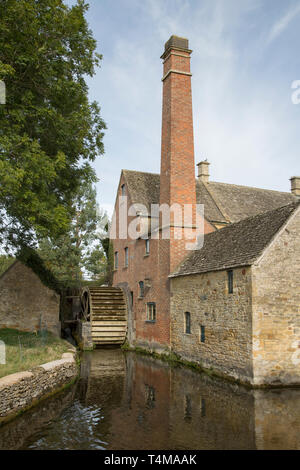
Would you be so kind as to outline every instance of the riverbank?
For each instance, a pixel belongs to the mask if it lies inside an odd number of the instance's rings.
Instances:
[[[70,348],[70,344],[66,341],[58,337],[47,331],[43,331],[38,333],[26,332],[13,329],[0,329],[0,340],[3,341],[5,348],[5,364],[0,364],[0,378],[9,375],[19,372],[29,370],[37,366],[46,362],[50,362],[61,358],[62,354],[68,352]]]
[[[18,332],[15,330],[1,330],[1,339],[5,338],[5,344],[7,363],[0,366],[1,375],[0,382],[0,425],[12,419],[21,413],[36,405],[40,401],[62,390],[74,382],[78,376],[79,370],[77,362],[77,352],[75,347],[65,341],[55,337],[47,332],[47,340],[42,338],[34,338],[35,335]],[[14,372],[3,376],[6,371]]]

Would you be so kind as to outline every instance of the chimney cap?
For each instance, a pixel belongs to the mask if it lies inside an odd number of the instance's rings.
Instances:
[[[189,48],[189,43],[188,39],[174,35],[173,34],[165,44],[165,48],[164,52],[161,57],[163,59],[167,56],[171,49],[174,49],[190,53],[192,52]]]

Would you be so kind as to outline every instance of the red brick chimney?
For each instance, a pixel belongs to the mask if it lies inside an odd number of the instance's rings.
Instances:
[[[165,50],[162,56],[163,62],[163,97],[162,120],[161,163],[160,190],[160,203],[196,204],[196,199],[193,127],[190,57],[192,51],[189,48],[187,39],[171,36],[165,45]]]
[[[165,45],[165,50],[162,56],[163,62],[163,95],[161,157],[160,192],[160,204],[173,205],[196,204],[196,192],[194,154],[192,106],[190,60],[191,51],[188,46],[188,40],[172,35]],[[182,232],[182,224],[176,223],[171,214],[171,219],[168,225],[160,216],[160,238],[158,246],[157,283],[157,316],[160,320],[159,331],[156,335],[156,339],[159,343],[170,344],[170,289],[168,276],[183,259],[186,253],[186,240],[177,238],[178,231]],[[164,238],[169,233],[170,237]]]
[[[195,177],[194,149],[192,103],[190,60],[191,51],[188,46],[188,40],[172,35],[165,45],[165,50],[162,56],[163,62],[163,96],[162,119],[161,162],[160,187],[160,203],[169,205],[178,204],[182,207],[186,204],[193,205],[193,218],[188,225],[192,226],[195,221],[196,192]],[[183,235],[183,231],[171,212],[170,229],[170,240],[164,240],[160,242],[160,272],[164,272],[164,276],[168,276],[182,260],[186,253],[185,247],[187,240],[177,238],[178,233]],[[162,238],[168,230],[168,228],[162,231]],[[166,226],[161,219],[161,227]]]

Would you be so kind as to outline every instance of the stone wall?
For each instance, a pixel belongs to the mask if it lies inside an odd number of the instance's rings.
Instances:
[[[44,398],[48,395],[58,390],[75,379],[78,373],[78,369],[76,363],[73,353],[64,353],[61,360],[53,361],[42,365],[31,370],[9,375],[0,379],[0,423],[16,415],[19,411],[24,410],[30,407],[38,401]]]
[[[60,337],[60,323],[59,318],[60,300],[58,294],[44,285],[36,274],[29,268],[17,260],[0,278],[0,328],[11,328],[26,331],[37,331],[41,326],[56,335]]]
[[[207,368],[211,368],[220,373],[247,383],[252,382],[252,320],[251,297],[251,268],[238,268],[234,271],[234,289],[232,294],[228,294],[227,279],[227,272],[223,271],[178,277],[171,279],[171,344],[172,350],[186,360],[198,363]],[[185,312],[189,312],[191,316],[191,334],[185,334]],[[205,326],[205,342],[201,342],[201,326]]]
[[[299,207],[294,216],[278,235],[266,251],[261,260],[252,268],[253,276],[253,350],[254,384],[258,385],[263,384],[277,385],[300,384],[300,235],[300,210]]]

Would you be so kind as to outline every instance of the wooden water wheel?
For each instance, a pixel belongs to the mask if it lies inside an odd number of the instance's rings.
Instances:
[[[127,332],[127,307],[125,297],[122,289],[113,287],[85,287],[82,291],[81,297],[82,313],[82,318],[85,321],[91,321],[92,325],[92,337],[94,345],[105,345],[120,345],[124,343]]]

